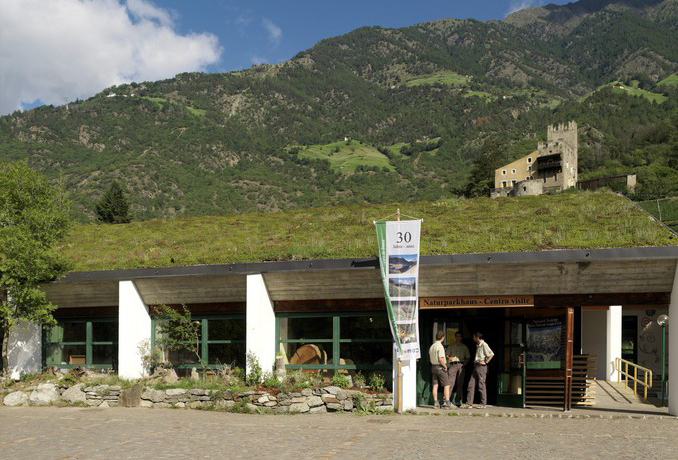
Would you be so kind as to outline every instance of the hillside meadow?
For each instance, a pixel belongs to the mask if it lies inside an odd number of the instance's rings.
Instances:
[[[381,205],[356,205],[294,210],[285,212],[240,214],[225,216],[160,219],[116,225],[82,225],[74,227],[60,249],[76,271],[268,261],[364,257],[376,257],[376,240],[373,221],[393,217],[399,206],[403,215],[422,218],[422,254],[443,254],[589,248],[657,246],[678,244],[678,239],[667,229],[654,221],[629,200],[610,192],[573,192],[553,195],[506,198],[449,199],[435,202]]]

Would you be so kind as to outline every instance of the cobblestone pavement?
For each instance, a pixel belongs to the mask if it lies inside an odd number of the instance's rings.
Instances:
[[[365,458],[416,459],[486,458],[501,459],[593,459],[597,458],[636,459],[678,459],[678,419],[548,419],[429,415],[401,415],[361,416],[349,414],[289,415],[252,415],[169,409],[18,408],[0,407],[0,459],[204,459],[208,458],[345,459],[357,460]]]

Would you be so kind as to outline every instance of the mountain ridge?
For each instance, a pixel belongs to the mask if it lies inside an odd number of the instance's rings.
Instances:
[[[675,21],[657,18],[658,11],[670,10],[677,0],[623,3],[645,4],[646,16],[631,14],[617,3],[583,0],[566,11],[605,5],[588,14],[566,33],[545,32],[534,25],[516,27],[508,21],[437,20],[398,29],[368,27],[323,40],[286,62],[222,74],[185,73],[162,81],[125,84],[107,88],[91,98],[55,108],[50,106],[0,117],[0,159],[28,159],[30,164],[56,180],[60,175],[72,193],[80,219],[93,219],[93,204],[111,180],[120,180],[129,189],[133,213],[140,218],[277,210],[331,204],[439,199],[471,191],[474,182],[486,180],[492,165],[529,152],[544,135],[547,124],[576,119],[581,127],[580,165],[582,175],[639,171],[641,190],[670,194],[676,167],[672,161],[678,100],[675,86],[655,84],[678,70],[678,33]],[[302,151],[306,146],[331,144],[345,138],[356,139],[382,153],[390,166],[385,170],[365,165],[346,174],[335,170],[329,150],[326,159],[311,158]],[[660,105],[598,87],[614,80],[639,81],[645,91],[661,92],[668,99]],[[433,75],[450,82],[407,86],[408,81]],[[422,147],[431,139],[441,139],[435,151]],[[407,145],[408,156],[388,146]],[[495,149],[498,153],[484,163],[486,157]],[[576,100],[593,92],[583,103]]]

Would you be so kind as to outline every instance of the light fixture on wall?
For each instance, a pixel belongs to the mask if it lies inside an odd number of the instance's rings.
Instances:
[[[666,365],[665,358],[665,344],[666,328],[669,322],[669,316],[664,314],[657,317],[657,323],[662,329],[662,358],[661,362],[662,367],[661,372],[661,407],[664,407],[666,393],[665,376]]]

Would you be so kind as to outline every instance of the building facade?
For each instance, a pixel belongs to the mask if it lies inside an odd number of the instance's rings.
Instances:
[[[149,372],[145,358],[156,337],[158,323],[164,319],[156,313],[155,305],[186,305],[201,328],[199,354],[213,369],[225,364],[247,367],[247,354],[256,357],[265,372],[274,372],[276,362],[287,370],[303,370],[329,378],[335,373],[381,375],[389,388],[397,389],[396,368],[377,258],[233,264],[79,272],[44,287],[49,299],[60,307],[55,314],[59,325],[46,331],[31,324],[12,330],[10,370],[14,377],[53,366],[66,369],[78,366],[115,370],[123,378],[140,378]],[[461,331],[472,348],[471,334],[481,330],[497,355],[489,369],[488,388],[490,404],[523,404],[533,396],[530,389],[518,390],[533,378],[565,379],[572,357],[597,355],[598,378],[616,380],[615,360],[633,351],[622,338],[635,328],[638,336],[636,360],[648,363],[656,358],[656,318],[660,311],[678,317],[678,247],[634,248],[421,256],[419,334],[424,351],[430,346],[437,330]],[[428,360],[402,362],[402,410],[431,402]],[[678,369],[678,329],[669,330],[670,365]],[[187,369],[198,364],[195,357],[187,353],[172,360]],[[678,385],[670,394],[672,414],[678,412]]]
[[[536,195],[552,191],[560,191],[576,186],[578,178],[578,139],[576,122],[572,121],[565,124],[554,125],[547,128],[547,142],[539,142],[537,150],[513,162],[496,169],[495,173],[494,188],[491,192],[492,197],[531,195]]]

